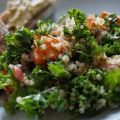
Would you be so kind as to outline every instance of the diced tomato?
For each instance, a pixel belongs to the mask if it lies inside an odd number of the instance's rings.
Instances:
[[[1,70],[0,73],[5,74],[7,73],[7,70]]]
[[[120,16],[118,16],[118,18],[116,22],[117,23],[115,24],[120,26]]]
[[[109,15],[109,13],[105,11],[101,12],[99,16],[104,19],[105,18]]]
[[[34,39],[37,40],[35,39],[40,39],[41,37],[41,35],[34,35]]]
[[[106,67],[107,70],[111,70],[118,69],[120,67],[116,64],[107,64]]]
[[[34,50],[34,62],[37,64],[41,63],[42,64],[46,63],[45,62],[44,53],[39,47],[36,47]]]
[[[95,27],[95,17],[93,16],[89,16],[87,19],[86,23],[89,28],[93,27],[94,25]]]
[[[5,89],[6,93],[11,94],[14,90],[13,86],[9,85],[11,86],[7,86]]]
[[[57,59],[58,55],[65,52],[68,48],[68,46],[64,44],[62,46],[59,51],[56,47],[52,46],[52,44],[50,43],[57,44],[64,42],[61,40],[59,40],[48,35],[47,37],[46,35],[46,39],[44,43],[43,43],[46,47],[46,49],[43,49],[39,46],[35,45],[36,38],[38,40],[39,37],[39,41],[40,40],[42,36],[36,36],[35,34],[34,40],[35,38],[34,44],[35,48],[34,49],[34,60],[35,64],[39,65],[44,64],[49,60],[53,60],[52,61],[56,59]]]
[[[24,79],[24,75],[22,70],[20,70],[22,69],[17,66],[14,66],[13,69],[13,75],[16,79],[21,81],[22,80]]]
[[[86,24],[88,28],[93,29],[95,28],[100,29],[106,30],[106,26],[104,25],[100,25],[95,23],[96,21],[96,20],[95,16],[89,16],[86,21]]]

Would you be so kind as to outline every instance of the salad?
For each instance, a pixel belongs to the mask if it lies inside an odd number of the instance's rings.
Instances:
[[[104,11],[98,15],[86,16],[83,12],[76,9],[72,9],[68,11],[68,15],[63,15],[57,23],[50,22],[50,20],[44,21],[39,20],[37,29],[30,30],[27,28],[23,27],[19,29],[14,33],[9,33],[5,36],[6,50],[1,54],[0,59],[0,89],[4,90],[5,102],[4,106],[7,112],[14,113],[16,110],[25,111],[28,117],[33,118],[42,119],[46,110],[51,109],[55,110],[59,112],[65,112],[69,113],[72,117],[79,114],[90,115],[94,115],[107,108],[119,107],[120,103],[120,17],[115,14],[109,13]]]

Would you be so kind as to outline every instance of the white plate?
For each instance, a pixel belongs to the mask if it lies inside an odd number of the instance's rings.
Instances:
[[[80,117],[75,120],[120,120],[120,109],[116,109],[118,110],[109,110],[102,113],[94,117],[88,118],[84,118]],[[25,115],[26,114],[20,113],[16,113],[16,114],[11,116],[11,115],[6,114],[6,111],[5,113],[4,108],[0,107],[0,120],[25,120],[27,119]],[[43,120],[69,120],[67,119],[68,117],[69,116],[63,113],[56,113],[52,111],[53,112],[48,112],[46,116],[45,114],[45,119]]]
[[[120,0],[58,0],[56,7],[55,13],[54,18],[55,16],[55,20],[58,20],[59,16],[63,14],[68,10],[71,8],[78,8],[84,11],[88,14],[92,14],[99,13],[99,12],[105,10],[114,13],[120,14]],[[76,120],[120,120],[120,109],[116,109],[118,110],[109,110],[102,113],[97,116],[96,116],[92,118],[80,118],[80,117]],[[25,115],[22,113],[18,113],[13,116],[7,115],[4,110],[4,108],[0,107],[0,120],[26,120]],[[59,113],[55,113],[51,112],[47,115],[46,114],[45,120],[68,120],[65,115]],[[0,0],[0,12],[4,9],[6,0]]]

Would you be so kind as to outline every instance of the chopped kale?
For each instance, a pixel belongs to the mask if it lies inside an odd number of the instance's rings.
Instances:
[[[8,33],[5,38],[6,44],[6,49],[0,56],[0,90],[5,90],[6,92],[7,100],[5,104],[5,108],[9,113],[13,113],[16,109],[25,111],[29,117],[35,119],[42,120],[46,110],[50,108],[59,112],[70,112],[71,115],[82,114],[92,115],[100,111],[106,107],[120,106],[120,64],[119,60],[120,50],[120,30],[119,19],[116,14],[111,14],[104,18],[105,24],[100,24],[93,20],[93,25],[91,25],[91,28],[87,26],[87,16],[83,12],[76,9],[72,9],[68,11],[68,16],[64,16],[53,28],[51,21],[38,21],[38,28],[34,30],[30,30],[24,27],[18,30],[14,33]],[[108,64],[107,60],[117,54],[117,60],[118,64],[114,63]],[[9,66],[11,64],[18,66],[22,63],[22,67],[18,71],[13,68]],[[21,80],[14,79],[16,75],[22,78]],[[41,65],[36,64],[35,59],[41,62]],[[51,36],[53,31],[56,33],[55,36]],[[42,35],[43,39],[39,40]],[[97,16],[97,20],[99,20],[99,16]],[[96,18],[92,18],[91,16],[91,20]],[[66,59],[69,62],[65,62]],[[111,68],[109,70],[109,64]],[[65,48],[63,47],[68,46]]]
[[[98,108],[98,109],[93,107],[91,109],[91,106],[96,106],[94,105],[98,103],[96,102],[100,99],[105,99],[106,101],[106,92],[102,93],[101,90],[101,86],[99,84],[95,85],[94,82],[90,81],[88,75],[86,74],[84,75],[82,75],[75,78],[71,81],[71,84],[69,88],[70,90],[69,89],[70,93],[69,92],[70,96],[69,94],[70,98],[70,101],[71,105],[76,106],[76,108],[75,108],[74,107],[73,112],[74,110],[74,108],[76,112],[82,113],[81,114],[85,112],[85,111],[88,112],[92,110],[95,112],[99,109],[101,109],[105,106],[103,106],[100,108]]]
[[[63,97],[59,95],[59,92],[57,88],[52,88],[50,89],[49,89],[40,93],[36,94],[37,95],[32,95],[25,97],[21,98],[21,96],[19,102],[18,100],[18,105],[20,109],[25,111],[26,112],[28,116],[33,118],[34,117],[41,120],[44,115],[42,114],[44,114],[46,109],[51,106],[51,108],[56,109],[59,111],[63,110],[65,108],[66,104],[66,99],[65,101]]]
[[[48,64],[48,68],[53,76],[57,78],[70,78],[71,75],[70,74],[64,67],[60,62],[52,62]]]
[[[37,26],[38,24],[38,29],[36,31],[37,34],[41,34],[44,35],[49,34],[50,30],[51,30],[51,26],[52,24],[50,23],[53,23],[49,20],[45,21],[41,20],[39,20]]]
[[[86,20],[85,22],[86,18],[86,15],[82,12],[76,9],[71,9],[73,10],[68,11],[69,17],[72,18],[73,17],[75,21],[76,26],[73,31],[73,34],[78,40],[82,38],[86,38],[90,35],[90,31],[85,24]]]
[[[31,47],[33,40],[33,36],[30,30],[26,28],[21,28],[21,29],[16,31],[15,33],[11,33],[7,34],[5,38],[6,42],[6,51],[7,49],[6,55],[7,53],[6,57],[7,63],[10,64],[10,63],[12,64],[16,64],[20,62],[21,55],[24,53],[28,53],[31,49]]]
[[[33,70],[31,74],[31,78],[33,79],[35,83],[34,90],[36,89],[39,90],[43,90],[44,89],[44,85],[45,86],[51,81],[50,77],[51,79],[51,74],[47,71],[43,70],[38,66],[36,66]]]

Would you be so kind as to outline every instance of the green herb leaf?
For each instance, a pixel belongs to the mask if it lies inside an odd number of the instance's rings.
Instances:
[[[50,70],[51,74],[58,78],[70,78],[71,75],[70,74],[67,70],[65,70],[64,66],[59,62],[52,62],[48,64],[48,69]]]

